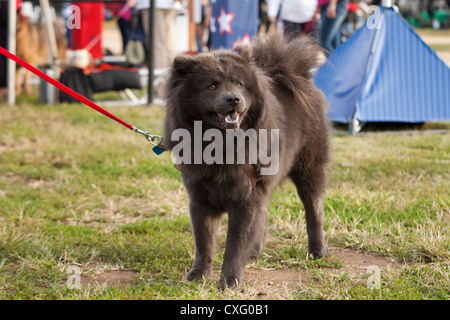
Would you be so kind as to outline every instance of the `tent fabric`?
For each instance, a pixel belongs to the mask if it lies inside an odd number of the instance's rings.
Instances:
[[[376,31],[363,27],[358,30],[328,58],[327,62],[319,69],[315,78],[315,83],[325,94],[329,102],[330,108],[328,114],[329,118],[333,121],[347,124],[352,117],[355,110],[355,106],[358,100],[361,89],[362,81],[364,77],[373,40]]]
[[[328,115],[331,121],[344,123],[348,123],[354,118],[363,122],[409,122],[446,121],[450,120],[450,69],[435,53],[393,9],[383,7],[379,29],[369,28],[364,25],[331,55],[326,64],[319,69],[315,79],[316,85],[323,91],[329,102],[330,108]]]

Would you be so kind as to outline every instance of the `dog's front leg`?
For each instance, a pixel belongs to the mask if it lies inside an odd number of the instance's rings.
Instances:
[[[195,244],[195,255],[193,265],[191,271],[187,274],[186,279],[190,281],[197,280],[201,280],[203,277],[208,278],[211,273],[212,266],[215,250],[215,242],[217,226],[220,220],[220,213],[214,211],[205,204],[191,200],[190,205],[190,213],[191,223],[193,231]]]
[[[258,225],[256,222],[256,209],[252,208],[237,208],[229,212],[228,231],[222,271],[219,281],[219,286],[222,290],[227,287],[235,287],[242,283],[245,264],[250,260],[250,256],[254,251],[255,243],[255,239],[259,233],[258,230]]]

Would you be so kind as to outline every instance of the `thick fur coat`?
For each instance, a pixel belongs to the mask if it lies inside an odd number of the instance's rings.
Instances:
[[[308,251],[317,259],[328,254],[323,234],[323,197],[326,185],[326,167],[329,157],[329,122],[326,115],[327,103],[321,91],[316,88],[311,78],[319,63],[319,48],[311,38],[303,37],[288,42],[276,35],[263,39],[257,39],[252,47],[245,46],[193,56],[181,55],[175,58],[166,87],[167,93],[166,99],[167,103],[165,126],[166,143],[170,149],[175,148],[179,142],[171,139],[173,133],[181,128],[194,135],[194,122],[201,121],[203,133],[210,129],[221,130],[225,142],[227,130],[277,130],[279,143],[275,147],[269,143],[266,151],[279,153],[279,163],[275,173],[262,175],[261,170],[264,165],[259,157],[256,163],[201,163],[194,161],[194,145],[192,145],[192,163],[180,163],[181,174],[189,196],[191,221],[195,242],[195,256],[192,269],[187,275],[187,280],[197,280],[210,275],[215,251],[215,235],[218,224],[223,213],[228,213],[228,231],[221,275],[219,281],[219,287],[233,286],[242,282],[245,264],[260,253],[265,241],[268,217],[268,203],[275,188],[286,178],[290,178],[296,186],[305,209],[308,238]],[[208,146],[209,141],[202,141],[202,151]],[[249,150],[247,145],[244,152],[248,156]]]

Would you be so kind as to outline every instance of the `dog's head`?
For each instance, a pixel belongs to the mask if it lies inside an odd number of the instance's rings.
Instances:
[[[180,55],[174,59],[172,70],[168,85],[167,97],[177,104],[181,117],[187,122],[202,121],[208,127],[222,129],[237,129],[250,118],[255,118],[257,113],[261,113],[257,109],[262,107],[260,101],[262,94],[258,78],[258,71],[251,65],[251,47],[240,47],[230,51],[220,51],[196,56]]]

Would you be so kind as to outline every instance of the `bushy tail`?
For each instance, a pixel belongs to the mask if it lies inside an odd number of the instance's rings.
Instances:
[[[316,71],[326,60],[324,53],[317,43],[316,40],[308,36],[304,36],[288,41],[276,34],[271,34],[264,38],[258,38],[253,45],[251,60],[269,76],[276,87],[291,95],[299,104],[304,106],[307,114],[312,115],[317,112],[310,102],[308,97],[312,96],[319,97],[311,92],[311,90],[319,90],[311,83],[311,79],[314,75]]]
[[[252,54],[252,60],[272,78],[276,82],[282,77],[300,76],[306,79],[311,79],[315,71],[324,61],[324,54],[314,39],[308,36],[302,36],[294,39],[289,42],[277,34],[271,34],[264,38],[261,37],[257,39],[253,47]]]

